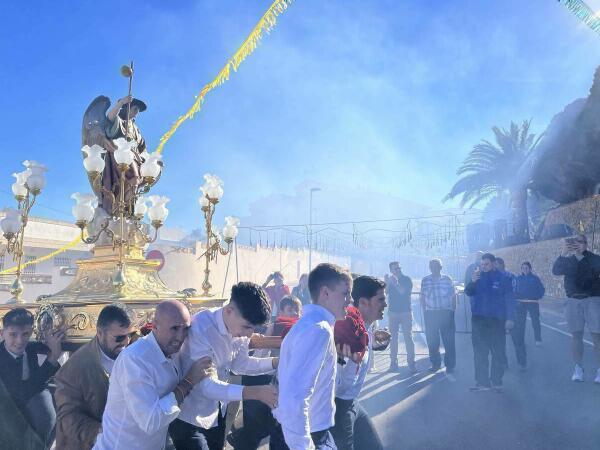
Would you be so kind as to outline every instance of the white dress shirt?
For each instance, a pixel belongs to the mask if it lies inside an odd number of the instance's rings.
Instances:
[[[367,350],[359,365],[350,359],[346,359],[346,365],[337,365],[336,386],[336,397],[345,400],[353,400],[358,397],[362,388],[369,368],[373,353],[372,347],[373,339],[372,326],[368,331],[369,340]]]
[[[273,410],[273,414],[282,426],[285,440],[291,450],[315,449],[310,433],[326,430],[334,425],[335,406],[334,397],[337,358],[335,346],[333,328],[336,319],[331,312],[316,303],[304,306],[304,315],[291,329],[282,342],[278,372],[279,392],[278,408]]]
[[[225,415],[227,403],[233,401],[242,401],[243,386],[228,383],[230,371],[240,375],[260,375],[274,372],[272,358],[258,358],[249,356],[249,337],[234,337],[228,332],[223,319],[223,307],[213,310],[205,310],[194,315],[188,336],[179,354],[183,373],[187,373],[193,362],[207,356],[211,358],[217,373],[216,378],[207,378],[195,386],[182,405],[182,410],[179,419],[201,428],[208,429],[218,425],[219,402],[223,403],[221,410]]]
[[[102,431],[98,436],[94,450],[159,450],[165,447],[169,424],[177,417],[180,411],[173,390],[180,380],[181,371],[174,360],[165,356],[151,332],[123,350],[116,360],[111,374],[106,406],[102,420]]]
[[[101,348],[99,348],[100,352],[100,362],[102,366],[109,376],[110,376],[111,373],[114,366],[114,364],[115,360],[114,360],[109,357],[103,352]]]

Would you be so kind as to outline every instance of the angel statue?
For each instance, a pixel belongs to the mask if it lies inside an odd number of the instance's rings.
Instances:
[[[92,187],[99,200],[99,206],[110,216],[116,216],[116,205],[112,205],[115,198],[119,199],[120,185],[119,173],[114,156],[117,146],[114,141],[120,138],[136,142],[133,148],[134,160],[125,174],[125,205],[133,205],[131,201],[135,195],[136,189],[142,182],[140,168],[143,162],[142,153],[146,152],[146,145],[141,133],[135,122],[137,114],[146,110],[146,104],[131,95],[133,75],[133,61],[130,66],[123,66],[120,73],[129,79],[129,92],[127,96],[119,99],[114,107],[109,110],[111,103],[109,98],[105,96],[99,96],[93,100],[84,113],[82,129],[82,146],[86,145],[90,147],[96,144],[105,149],[105,168],[102,174],[102,189],[97,189],[91,179]],[[113,198],[109,193],[114,194]]]

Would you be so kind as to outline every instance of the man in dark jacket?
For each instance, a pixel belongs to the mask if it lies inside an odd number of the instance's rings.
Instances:
[[[538,276],[532,273],[532,267],[530,262],[526,261],[521,266],[521,274],[515,279],[515,297],[517,301],[515,316],[515,326],[511,332],[511,336],[514,344],[518,363],[522,371],[526,368],[527,362],[525,340],[526,320],[528,312],[529,313],[534,331],[536,345],[541,345],[541,328],[539,306],[539,300],[545,295],[545,289],[542,282]]]
[[[124,309],[116,305],[108,305],[102,309],[98,317],[96,337],[73,354],[55,376],[56,385],[55,398],[57,412],[56,443],[57,449],[66,450],[88,450],[93,447],[102,424],[102,417],[106,404],[110,375],[114,361],[129,342],[132,331],[130,319]]]
[[[587,239],[585,235],[578,236],[566,239],[563,252],[554,263],[552,271],[554,275],[564,276],[564,286],[567,297],[566,310],[566,318],[573,342],[572,349],[575,366],[571,381],[584,382],[584,373],[582,365],[584,344],[583,339],[584,330],[586,326],[591,334],[598,364],[600,367],[600,256],[587,250]],[[600,384],[600,369],[598,368],[594,382]]]
[[[33,331],[34,318],[31,312],[23,308],[14,308],[5,315],[2,320],[3,327],[1,333],[3,341],[0,345],[0,379],[13,402],[13,414],[22,415],[38,435],[46,448],[50,448],[53,442],[56,417],[51,395],[47,387],[48,380],[52,377],[59,368],[58,359],[61,353],[61,345],[64,335],[64,330],[45,333],[45,344],[30,341]],[[39,363],[38,353],[46,356],[42,364]]]
[[[505,330],[514,327],[514,299],[509,278],[504,274],[494,269],[495,256],[487,253],[482,256],[481,269],[474,271],[471,282],[465,287],[465,292],[471,299],[472,323],[472,339],[474,355],[476,386],[470,389],[474,391],[483,391],[492,388],[500,393],[502,386],[502,379],[505,368]],[[489,357],[491,352],[491,372]]]

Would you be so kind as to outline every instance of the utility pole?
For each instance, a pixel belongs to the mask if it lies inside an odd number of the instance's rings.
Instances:
[[[312,238],[313,234],[312,229],[312,218],[313,208],[312,204],[313,198],[313,193],[316,192],[321,191],[321,188],[314,187],[310,189],[309,213],[309,255],[308,268],[308,272],[310,272],[312,268]]]

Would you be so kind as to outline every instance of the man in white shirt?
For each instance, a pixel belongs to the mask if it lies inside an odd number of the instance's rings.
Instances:
[[[211,362],[208,358],[197,361],[187,372],[182,372],[177,362],[172,356],[179,351],[187,336],[191,321],[189,312],[183,304],[175,300],[161,302],[156,308],[153,331],[122,351],[116,361],[111,374],[106,407],[102,419],[102,430],[93,449],[98,450],[159,450],[164,449],[169,425],[180,413],[179,406],[195,385],[210,375]]]
[[[176,448],[180,450],[223,450],[225,435],[225,416],[228,402],[247,400],[258,400],[273,408],[277,401],[277,388],[271,385],[257,386],[243,386],[228,383],[230,372],[240,375],[260,375],[273,372],[277,368],[278,358],[258,358],[249,356],[249,342],[256,326],[265,324],[272,314],[267,295],[259,285],[249,282],[240,282],[232,287],[230,302],[226,306],[213,310],[202,311],[193,317],[188,339],[181,349],[180,360],[184,370],[191,366],[193,362],[204,357],[210,357],[215,367],[217,376],[205,379],[194,388],[184,403],[180,415],[169,428],[170,435]]]
[[[425,316],[425,328],[430,360],[432,365],[430,372],[436,372],[441,368],[440,341],[440,334],[444,345],[444,363],[447,374],[452,374],[454,370],[456,361],[455,350],[455,323],[454,312],[456,308],[456,292],[452,278],[442,273],[442,262],[438,259],[434,259],[429,262],[430,275],[422,278],[420,300]]]
[[[357,364],[357,354],[350,354],[349,348],[342,348],[345,365],[337,365],[335,424],[331,431],[338,450],[384,450],[381,441],[370,419],[357,399],[363,386],[368,369],[373,356],[373,350],[383,350],[389,344],[391,336],[387,331],[382,330],[372,331],[374,322],[383,318],[384,311],[387,306],[385,291],[386,284],[377,278],[369,276],[359,276],[353,281],[352,295],[354,306],[358,309],[368,331],[369,337],[367,352]]]
[[[317,266],[309,275],[309,289],[313,303],[305,306],[303,316],[292,328],[285,338],[281,348],[278,374],[279,382],[279,406],[272,412],[281,425],[279,432],[271,436],[271,450],[288,449],[295,450],[336,449],[329,429],[334,425],[335,404],[334,399],[337,355],[334,340],[333,327],[336,319],[344,319],[345,309],[350,302],[352,280],[349,272],[333,264],[324,263]]]

